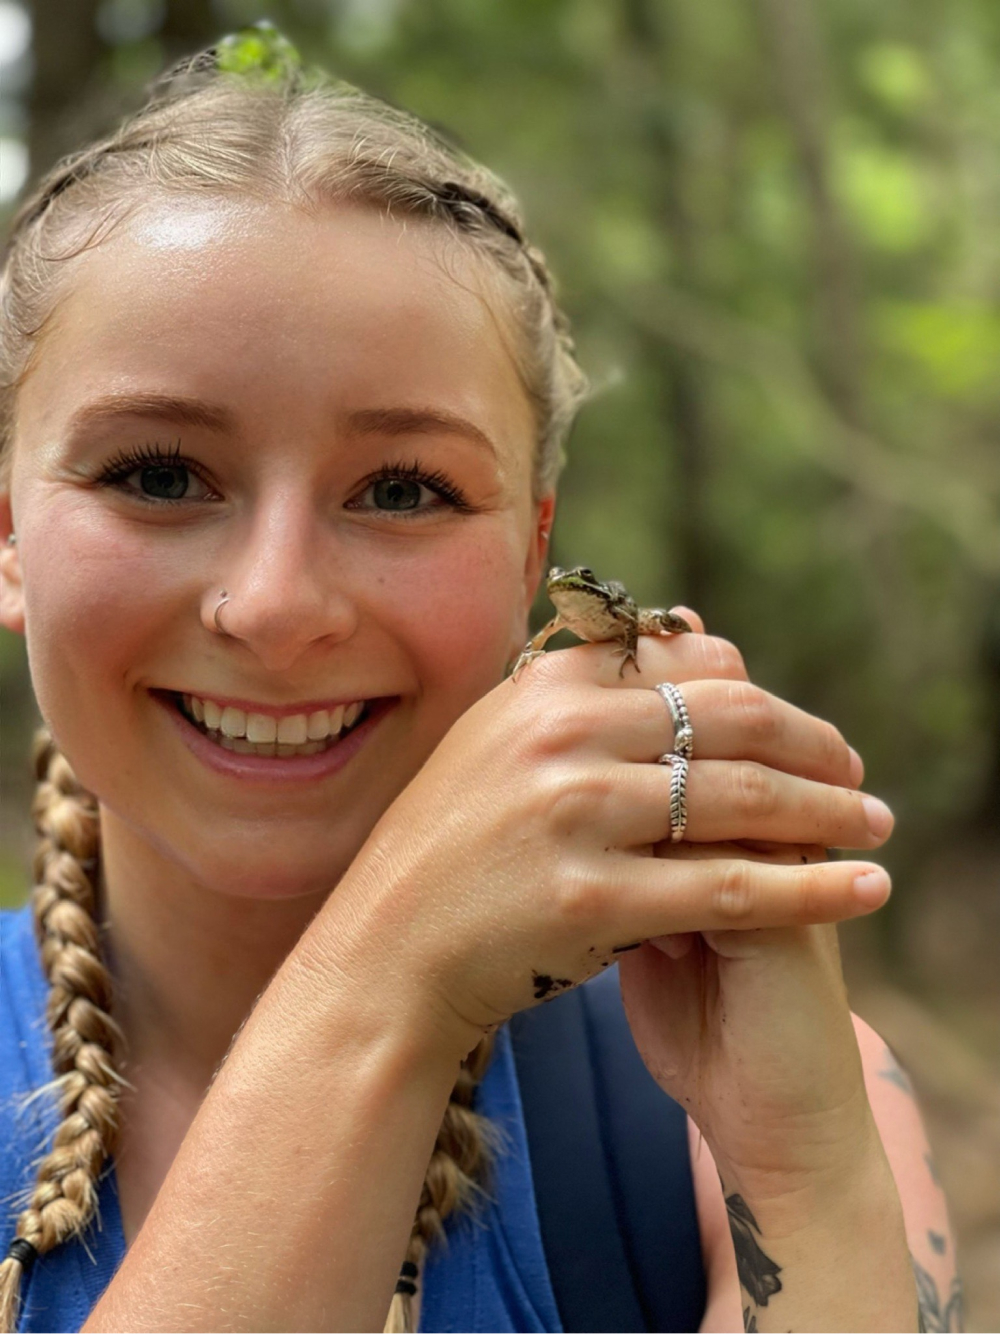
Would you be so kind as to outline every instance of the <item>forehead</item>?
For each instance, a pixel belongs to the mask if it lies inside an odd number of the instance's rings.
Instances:
[[[97,247],[72,262],[67,284],[20,395],[18,422],[55,426],[59,408],[97,392],[145,390],[238,397],[248,413],[282,407],[297,414],[421,403],[473,415],[500,443],[532,436],[531,411],[518,377],[497,286],[481,260],[438,225],[411,218],[393,218],[367,208],[334,205],[309,213],[289,205],[179,199],[155,201],[134,214]]]

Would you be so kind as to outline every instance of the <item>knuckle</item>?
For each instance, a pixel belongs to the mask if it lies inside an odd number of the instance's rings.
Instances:
[[[754,911],[758,900],[757,887],[751,863],[733,860],[724,867],[715,891],[715,906],[720,917],[729,922],[746,920]]]
[[[825,766],[831,769],[848,770],[850,762],[849,750],[845,739],[839,729],[829,723],[824,723],[821,728],[819,740],[821,759]]]
[[[704,644],[707,657],[707,666],[711,674],[726,679],[747,680],[747,672],[742,654],[730,641],[714,636],[704,637]]]
[[[828,880],[824,869],[825,863],[818,863],[801,869],[795,901],[795,911],[798,922],[805,924],[829,920],[829,896],[827,890]]]
[[[741,817],[755,821],[768,818],[774,813],[777,800],[777,794],[763,766],[750,762],[735,764],[733,774],[733,797],[737,812]]]
[[[776,734],[778,724],[773,702],[766,692],[748,682],[734,681],[729,684],[729,706],[735,715],[741,728],[751,741],[758,744],[772,741]]]
[[[561,833],[573,833],[592,824],[598,816],[603,805],[612,793],[614,785],[610,775],[601,771],[563,765],[552,767],[546,775],[540,779],[542,800],[552,830]]]
[[[589,710],[582,708],[580,702],[572,697],[553,700],[550,696],[541,702],[528,721],[529,728],[528,735],[532,748],[544,758],[562,753],[582,743],[592,729],[592,721],[589,716]]]

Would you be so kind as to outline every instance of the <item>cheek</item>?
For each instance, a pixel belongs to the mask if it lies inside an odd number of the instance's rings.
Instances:
[[[70,514],[49,530],[60,534],[58,543],[47,542],[36,533],[26,542],[24,556],[26,638],[34,685],[42,713],[59,730],[59,716],[71,708],[92,711],[100,698],[100,712],[105,715],[111,693],[139,678],[152,644],[160,654],[168,641],[171,612],[184,588],[173,561],[136,537],[131,539]]]
[[[392,603],[394,620],[419,662],[423,683],[461,690],[467,703],[499,682],[509,652],[512,628],[523,598],[523,553],[514,531],[480,532],[456,545],[446,544],[420,561],[402,564],[385,590]]]

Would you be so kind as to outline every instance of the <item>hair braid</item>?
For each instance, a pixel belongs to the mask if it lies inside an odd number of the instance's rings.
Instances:
[[[38,783],[33,809],[38,836],[32,906],[44,970],[51,986],[46,1009],[62,1117],[49,1153],[38,1166],[33,1197],[18,1219],[15,1235],[41,1255],[84,1231],[97,1208],[97,1182],[103,1165],[114,1153],[119,1127],[118,1091],[121,1081],[118,1069],[124,1043],[121,1032],[111,1013],[111,977],[101,957],[94,888],[100,853],[100,828],[97,801],[79,784],[71,767],[44,728],[36,735],[35,764]],[[442,1234],[444,1220],[479,1194],[497,1133],[489,1120],[472,1110],[473,1094],[489,1063],[495,1039],[488,1034],[463,1062],[429,1162],[404,1263],[404,1286],[414,1288],[429,1245]],[[0,1265],[0,1334],[15,1330],[25,1261],[9,1255]],[[385,1329],[388,1334],[412,1334],[414,1294],[401,1290],[394,1295]]]
[[[492,1149],[496,1147],[499,1136],[496,1127],[486,1118],[472,1110],[474,1092],[488,1065],[493,1051],[494,1035],[490,1034],[482,1039],[464,1060],[441,1125],[427,1171],[397,1290],[392,1301],[383,1334],[414,1334],[416,1323],[413,1317],[418,1276],[429,1245],[443,1233],[443,1221],[455,1210],[463,1208],[480,1192]]]
[[[97,1184],[101,1168],[114,1149],[118,1130],[118,1063],[122,1045],[121,1031],[110,1014],[111,980],[101,957],[93,888],[101,846],[97,801],[80,786],[69,764],[44,729],[36,737],[35,761],[38,784],[33,810],[39,841],[34,864],[33,913],[43,966],[50,985],[47,1012],[61,1116],[51,1150],[38,1166],[32,1198],[17,1220],[16,1236],[42,1255],[70,1237],[81,1235],[97,1208]],[[10,1255],[0,1265],[0,1331],[15,1329],[24,1260]]]

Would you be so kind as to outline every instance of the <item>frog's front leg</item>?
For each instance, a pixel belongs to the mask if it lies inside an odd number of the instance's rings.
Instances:
[[[515,681],[520,673],[528,663],[543,654],[545,643],[560,630],[567,627],[568,623],[561,615],[557,615],[530,639],[511,668],[510,675]]]
[[[637,648],[640,629],[638,620],[623,627],[622,634],[619,642],[613,650],[614,655],[622,657],[619,675],[623,679],[626,666],[630,661],[638,673],[640,670],[637,659]]]

